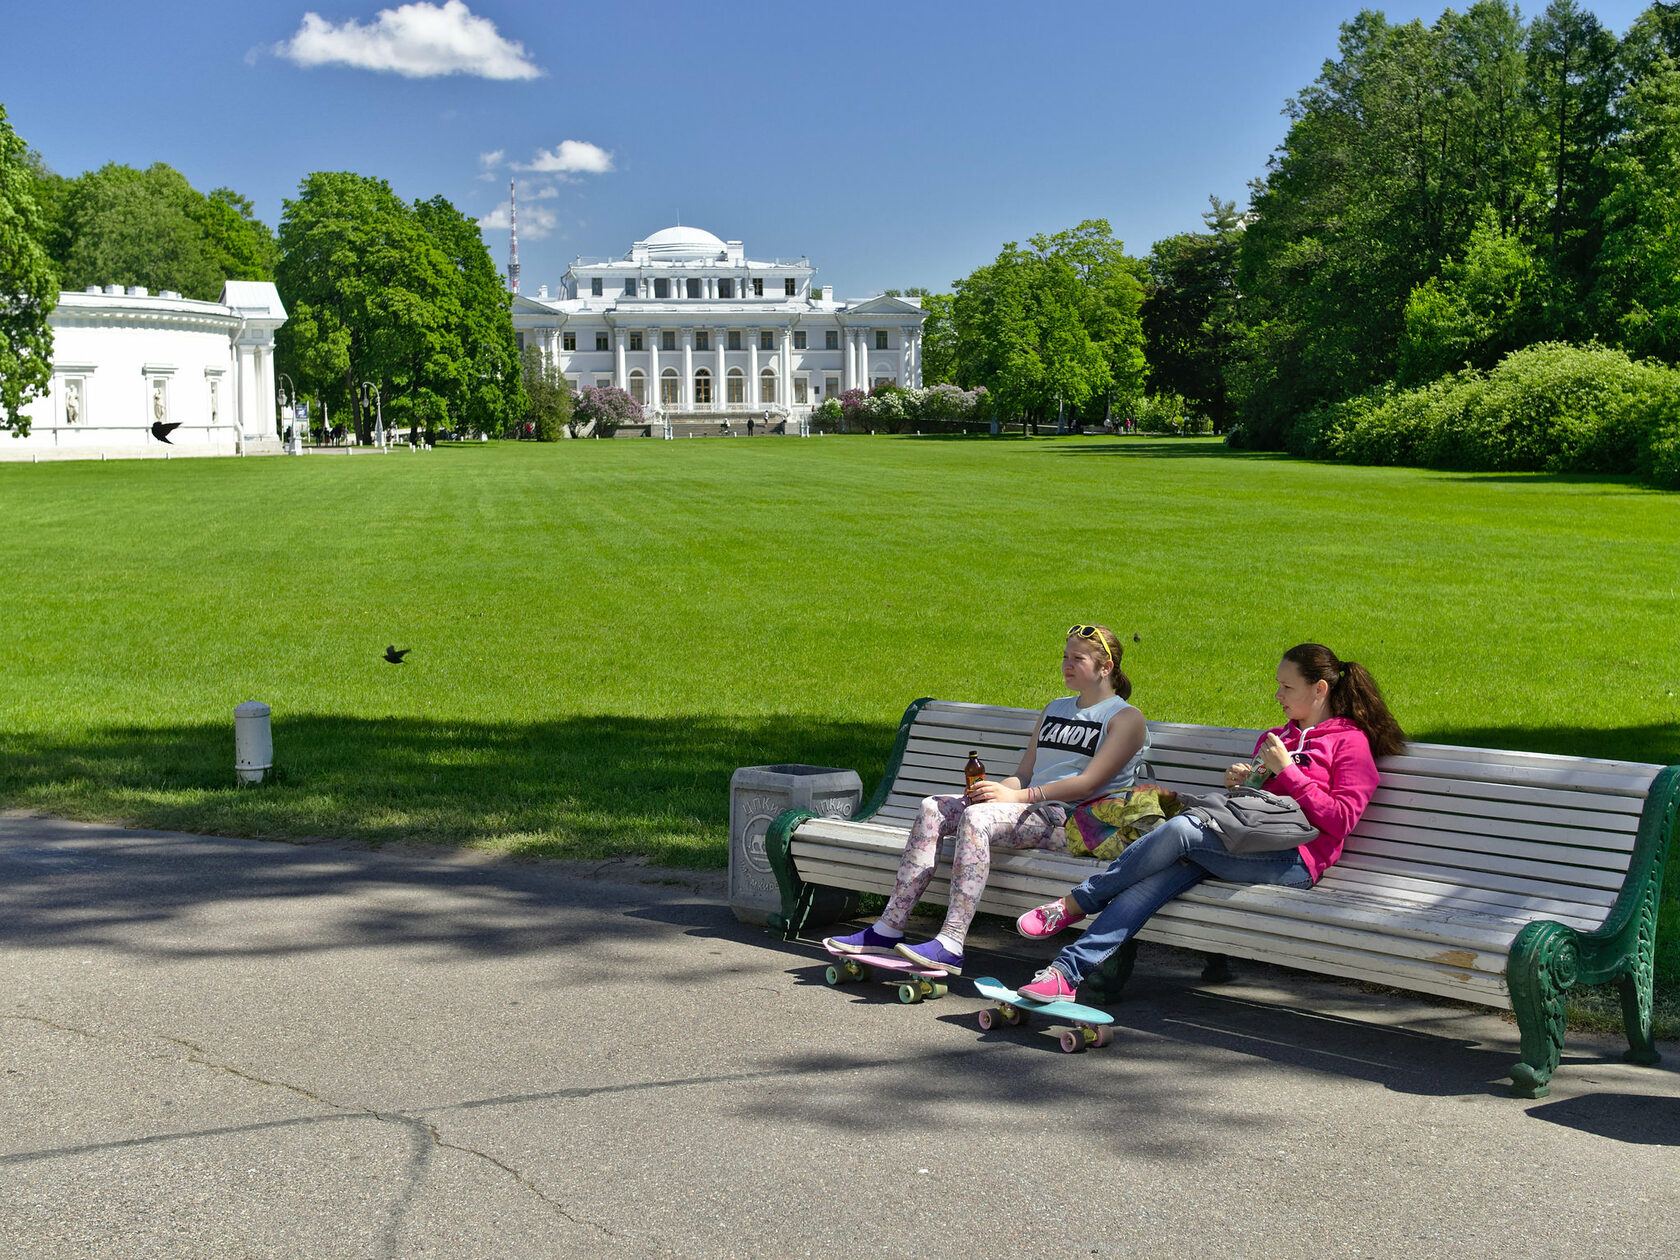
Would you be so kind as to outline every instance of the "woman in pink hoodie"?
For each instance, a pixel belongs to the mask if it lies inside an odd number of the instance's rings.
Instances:
[[[1405,738],[1369,672],[1355,662],[1340,660],[1323,644],[1301,644],[1285,653],[1277,669],[1277,699],[1288,721],[1263,735],[1255,747],[1256,764],[1233,763],[1224,774],[1227,789],[1241,784],[1261,766],[1271,773],[1262,786],[1294,799],[1319,836],[1308,844],[1284,851],[1230,854],[1219,837],[1188,812],[1175,815],[1132,844],[1104,871],[1084,881],[1063,898],[1027,912],[1017,922],[1023,936],[1046,938],[1093,913],[1096,917],[1084,934],[1019,991],[1040,1000],[1072,999],[1081,980],[1121,947],[1163,904],[1207,878],[1308,888],[1340,857],[1345,839],[1357,824],[1379,782],[1374,758],[1400,752]]]

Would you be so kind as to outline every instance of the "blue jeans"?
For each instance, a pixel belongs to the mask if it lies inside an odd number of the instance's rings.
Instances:
[[[1186,812],[1165,821],[1126,848],[1106,869],[1072,889],[1072,898],[1086,913],[1095,916],[1084,933],[1058,955],[1053,964],[1076,986],[1138,931],[1162,905],[1209,876],[1234,882],[1308,888],[1314,881],[1296,849],[1237,855],[1228,852],[1219,837]]]

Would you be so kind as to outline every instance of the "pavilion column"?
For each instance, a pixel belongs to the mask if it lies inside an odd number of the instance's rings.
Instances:
[[[684,410],[693,410],[695,403],[693,383],[694,377],[693,348],[693,330],[685,328],[682,333],[683,349],[683,365],[679,393]]]
[[[628,380],[626,358],[626,333],[621,327],[615,327],[613,332],[615,349],[615,387],[622,390],[627,390]]]
[[[913,335],[913,350],[912,369],[915,388],[923,388],[923,371],[922,362],[923,336],[921,328],[917,328]]]
[[[856,369],[856,329],[844,328],[842,332],[844,355],[842,389],[848,391],[856,388],[858,379]]]
[[[744,400],[749,408],[756,409],[762,405],[759,387],[759,353],[758,344],[760,329],[754,328],[749,330],[749,357],[746,386],[744,393]]]
[[[900,383],[903,388],[914,388],[916,384],[913,377],[913,352],[910,328],[900,328],[901,342],[901,358]]]

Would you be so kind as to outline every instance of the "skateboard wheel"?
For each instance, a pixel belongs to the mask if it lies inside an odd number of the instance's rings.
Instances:
[[[902,1004],[915,1004],[921,1000],[921,993],[915,984],[906,983],[900,985],[897,993]]]
[[[827,984],[831,986],[837,986],[842,983],[841,974],[841,969],[837,966],[831,965],[826,969],[825,976]]]
[[[977,1020],[979,1026],[982,1031],[988,1031],[994,1026],[995,1020],[995,1014],[992,1010],[984,1009],[978,1013]]]
[[[929,991],[928,996],[935,998],[941,998],[947,995],[949,988],[947,984],[941,983],[932,983],[929,987]]]
[[[871,967],[860,963],[854,963],[851,970],[853,977],[861,981],[873,981],[875,973]]]
[[[1111,1044],[1113,1038],[1112,1029],[1107,1025],[1100,1027],[1097,1031],[1097,1038],[1095,1044],[1099,1047],[1105,1047]]]
[[[1067,1053],[1074,1053],[1084,1048],[1084,1039],[1076,1030],[1063,1031],[1059,1038],[1062,1050]]]
[[[1013,1026],[1019,1026],[1025,1023],[1027,1018],[1024,1012],[1011,1008],[1007,1013],[1007,1020]]]

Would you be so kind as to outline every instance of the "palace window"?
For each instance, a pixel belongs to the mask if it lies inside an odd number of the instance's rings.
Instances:
[[[646,399],[645,376],[641,371],[637,370],[630,374],[630,387],[629,392],[635,403],[639,406],[645,405]]]
[[[807,333],[803,330],[796,330],[793,335],[793,348],[799,350],[803,350],[807,349]]]
[[[612,379],[609,377],[596,377],[594,386],[598,389],[606,389],[612,387]]]
[[[591,279],[591,296],[603,296],[603,280],[599,277],[595,277]]]
[[[680,399],[680,378],[675,368],[666,368],[661,375],[660,385],[661,405],[666,406],[677,406]]]
[[[793,387],[794,391],[793,402],[798,405],[805,405],[808,401],[808,382],[806,378],[801,377],[795,379]]]
[[[708,351],[710,348],[709,330],[696,330],[694,334],[694,348],[698,351]]]
[[[760,402],[765,405],[775,404],[776,400],[776,379],[774,373],[769,369],[765,369],[760,375]]]
[[[824,394],[828,397],[838,397],[840,393],[840,381],[838,377],[831,376],[825,378]]]
[[[764,297],[764,280],[761,278],[753,278],[754,297]]]
[[[732,299],[734,296],[734,284],[732,280],[728,279],[720,279],[717,281],[718,287],[718,297],[721,299]]]
[[[691,278],[686,280],[686,294],[689,299],[698,299],[702,297],[701,288],[701,281],[695,278]]]
[[[564,332],[562,335],[562,350],[570,352],[575,352],[577,348],[577,337],[575,332]]]
[[[726,402],[733,404],[744,404],[744,376],[740,369],[734,368],[729,371],[726,384]]]
[[[595,336],[595,348],[598,353],[610,350],[608,334],[602,332],[597,332]]]
[[[784,291],[786,296],[797,296],[797,282],[795,278],[787,278],[784,282]]]
[[[624,295],[627,297],[637,297],[637,280],[634,278],[627,278],[624,282]]]
[[[875,350],[885,350],[889,349],[888,340],[889,335],[887,330],[875,330]]]
[[[635,352],[639,352],[644,349],[643,342],[643,334],[639,331],[632,331],[629,336],[629,350]]]
[[[767,330],[761,330],[760,335],[760,351],[775,351],[774,335],[773,331]]]
[[[662,351],[674,351],[676,348],[676,333],[672,330],[664,330],[661,334],[661,340],[660,347]]]
[[[701,368],[695,373],[694,382],[694,397],[696,404],[709,406],[712,401],[712,381],[708,369]]]
[[[838,350],[838,331],[833,329],[825,330],[825,343],[824,348],[827,350]]]
[[[654,297],[661,300],[668,299],[670,295],[669,290],[669,279],[657,278],[653,281],[654,291]]]
[[[730,330],[727,334],[727,349],[731,351],[738,351],[742,349],[741,338],[741,334],[739,330]]]
[[[516,350],[522,353],[526,346],[525,335],[522,331],[516,334]]]

